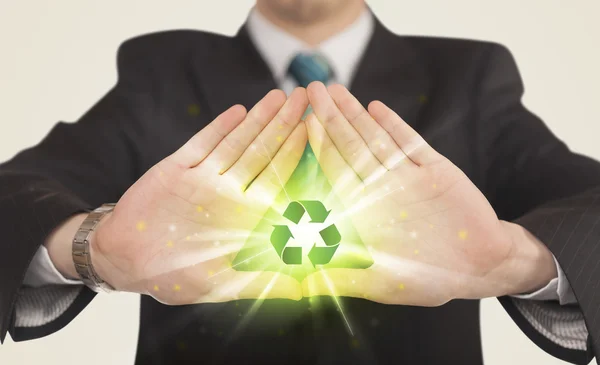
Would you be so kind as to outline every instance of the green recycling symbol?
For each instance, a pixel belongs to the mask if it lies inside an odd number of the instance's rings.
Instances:
[[[275,225],[270,237],[270,242],[283,262],[289,265],[298,265],[302,264],[302,247],[292,247],[288,246],[290,239],[294,237],[291,230],[288,225]],[[339,246],[341,239],[341,235],[334,223],[318,232],[326,246],[318,246],[314,243],[308,254],[308,258],[313,266],[318,265],[323,265],[329,263]],[[298,201],[292,201],[287,207],[283,214],[285,218],[297,225],[306,212],[311,219],[309,223],[324,223],[330,212],[326,210],[325,206],[319,201],[313,200],[302,200]]]

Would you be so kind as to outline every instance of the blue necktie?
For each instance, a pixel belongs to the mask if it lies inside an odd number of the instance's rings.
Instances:
[[[331,76],[331,70],[326,60],[320,54],[312,54],[298,53],[293,59],[288,68],[288,72],[295,80],[300,87],[307,87],[312,81],[320,81],[326,84],[329,80]],[[317,162],[311,147],[308,143],[303,153],[302,159],[305,163],[310,162]],[[312,110],[310,104],[303,116],[304,119]]]
[[[299,86],[306,87],[313,81],[320,81],[326,84],[329,80],[331,76],[331,71],[329,66],[324,58],[317,54],[297,54],[290,64],[288,71],[291,76],[295,79]]]

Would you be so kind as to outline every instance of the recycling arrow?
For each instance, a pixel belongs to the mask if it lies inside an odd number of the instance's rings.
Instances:
[[[283,216],[296,224],[298,224],[300,221],[305,212],[305,210],[303,206],[298,202],[295,201],[290,203],[286,209],[283,214]]]
[[[272,233],[270,239],[271,243],[275,249],[278,254],[286,264],[302,264],[302,247],[286,247],[287,244],[290,238],[294,238],[293,237],[292,233],[288,226],[284,225],[275,225]]]
[[[323,223],[326,219],[330,212],[325,207],[320,201],[300,201],[300,204],[305,208],[311,219],[310,223]]]
[[[313,265],[313,266],[326,264],[330,262],[338,247],[341,240],[341,236],[336,226],[332,224],[319,232],[326,246],[317,246],[315,243],[308,254],[309,259]]]
[[[306,211],[311,219],[309,223],[324,223],[330,213],[320,201],[310,200],[304,200],[300,201],[294,201],[290,203],[282,215],[292,222],[298,225]],[[282,261],[287,264],[302,264],[302,247],[287,247],[289,240],[294,237],[290,229],[287,225],[274,225],[274,229],[270,238],[271,243]],[[332,224],[319,232],[326,246],[319,246],[315,243],[308,254],[308,258],[313,265],[321,265],[329,263],[336,251],[341,240],[341,236],[335,225]]]

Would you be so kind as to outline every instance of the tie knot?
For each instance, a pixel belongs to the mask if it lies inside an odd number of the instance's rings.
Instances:
[[[326,84],[331,76],[331,70],[326,60],[320,54],[305,54],[301,53],[296,55],[290,64],[288,71],[291,76],[295,79],[299,86],[306,87],[313,81],[320,81]]]

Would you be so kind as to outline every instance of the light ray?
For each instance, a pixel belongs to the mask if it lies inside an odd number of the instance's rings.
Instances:
[[[209,248],[200,248],[197,250],[186,250],[184,254],[178,254],[173,257],[169,257],[169,260],[165,260],[155,261],[145,267],[146,276],[152,277],[191,267],[201,263],[228,256],[239,251],[243,244],[243,242],[237,242],[233,244],[227,244],[216,246],[211,244]]]
[[[255,301],[239,323],[234,330],[232,334],[236,334],[244,329],[255,315],[260,308],[262,304],[280,275],[280,273],[277,273],[261,293],[259,297]]]
[[[266,155],[269,159],[269,164],[272,168],[288,200],[288,202],[291,202],[291,199],[286,189],[285,190],[285,185],[282,180],[275,166],[272,162],[273,161],[267,150],[266,146],[263,141],[259,133],[258,138],[261,144],[262,145]]]
[[[263,251],[244,260],[239,262],[236,264],[229,267],[214,274],[205,280],[207,280],[216,277],[216,276],[234,268],[239,265],[251,260],[273,249],[269,247]]]
[[[330,290],[331,294],[332,297],[338,308],[347,327],[352,337],[354,334],[351,326],[347,318],[339,301],[339,299],[335,291],[333,284],[323,268],[320,268],[329,290]]]
[[[353,205],[344,211],[339,217],[340,219],[349,216],[353,215],[359,212],[363,209],[383,199],[387,196],[396,192],[400,190],[404,190],[404,186],[400,186],[402,187],[389,191],[379,196],[366,196],[362,198]],[[356,191],[350,195],[356,196],[358,194]],[[374,192],[372,195],[376,195]]]

